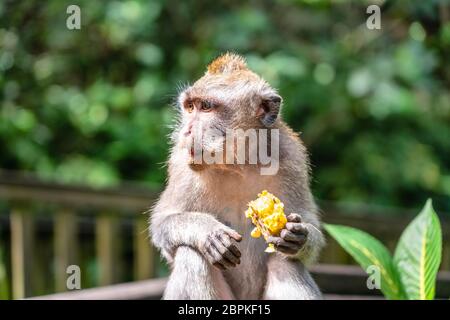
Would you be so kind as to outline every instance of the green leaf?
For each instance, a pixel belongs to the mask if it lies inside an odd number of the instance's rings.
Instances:
[[[441,260],[442,246],[442,234],[439,219],[432,206],[431,198],[429,199],[420,214],[410,223],[401,236],[394,255],[394,262],[400,273],[400,278],[405,290],[408,299],[416,299],[427,300],[434,299],[436,278]]]
[[[3,258],[3,253],[1,247],[0,249],[0,300],[5,300],[9,298],[8,280],[7,277],[6,270]]]
[[[369,266],[375,266],[379,268],[381,275],[381,285],[380,289],[387,299],[401,299],[405,298],[402,286],[391,256],[389,252],[383,244],[369,234],[354,228],[337,225],[325,224],[324,227],[330,234],[360,265],[366,271]]]

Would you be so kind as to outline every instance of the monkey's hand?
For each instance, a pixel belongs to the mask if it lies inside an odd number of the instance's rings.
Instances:
[[[216,267],[222,270],[226,270],[228,268],[234,267],[240,263],[241,254],[234,242],[234,240],[239,242],[242,240],[242,236],[235,231],[229,228],[219,228],[209,233],[205,242],[199,247],[200,251],[209,262]]]
[[[268,237],[267,242],[273,244],[278,251],[288,255],[296,255],[304,246],[307,241],[308,232],[306,224],[302,223],[301,216],[296,213],[291,213],[286,217],[288,221],[285,226],[281,231],[279,237],[273,236]]]

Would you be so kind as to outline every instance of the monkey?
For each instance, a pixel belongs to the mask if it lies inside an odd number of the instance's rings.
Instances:
[[[209,64],[204,75],[191,85],[183,88],[176,102],[179,116],[171,137],[172,144],[168,164],[168,175],[166,187],[151,210],[149,231],[152,241],[169,264],[171,271],[162,299],[176,300],[195,299],[268,299],[322,299],[322,293],[306,268],[315,262],[324,243],[318,208],[310,190],[310,163],[306,148],[298,135],[282,119],[280,111],[283,101],[281,96],[261,77],[249,69],[244,58],[238,54],[226,52]],[[250,129],[278,131],[278,171],[272,175],[261,175],[261,164],[237,163],[196,163],[192,160],[198,153],[225,154],[228,148],[219,134],[225,135],[226,130]],[[278,236],[270,236],[265,240],[274,245],[276,252],[264,253],[267,243],[262,238],[254,239],[249,235],[254,226],[244,215],[247,206],[264,188],[277,195],[284,204],[287,219],[287,223]],[[218,132],[213,139],[208,139],[208,129]],[[195,149],[192,140],[202,141]]]

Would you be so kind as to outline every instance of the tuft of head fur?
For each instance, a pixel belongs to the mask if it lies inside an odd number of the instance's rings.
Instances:
[[[231,73],[235,71],[242,70],[248,70],[247,65],[245,59],[241,56],[233,53],[227,52],[217,58],[207,66],[207,73],[212,75],[217,74],[222,74]]]

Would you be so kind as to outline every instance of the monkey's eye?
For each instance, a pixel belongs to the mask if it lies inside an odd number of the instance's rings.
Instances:
[[[194,109],[194,104],[192,102],[188,102],[185,107],[185,109],[188,113],[192,113]]]
[[[204,100],[202,101],[201,102],[201,111],[207,112],[212,110],[213,108],[213,103],[209,101],[205,100]]]

